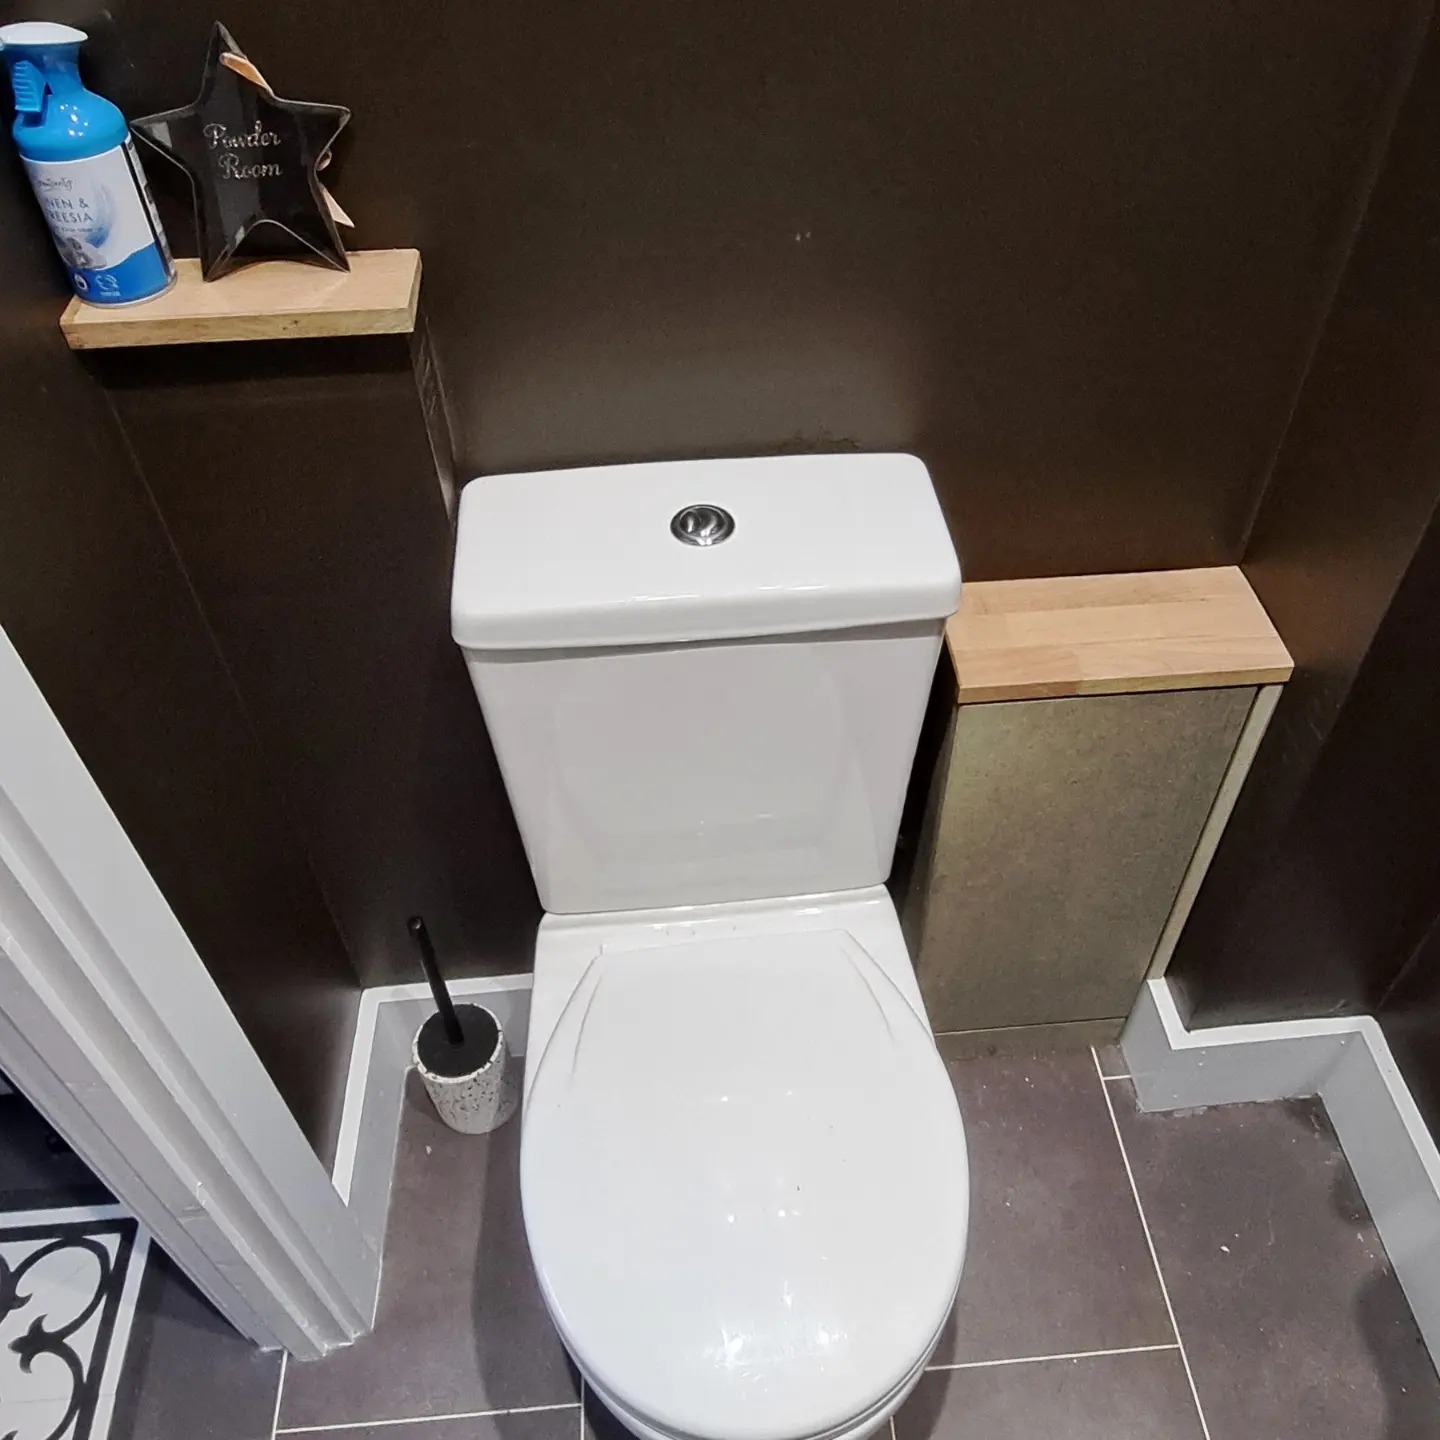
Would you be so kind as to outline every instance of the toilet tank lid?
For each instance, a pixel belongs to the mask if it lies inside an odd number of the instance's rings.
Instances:
[[[955,611],[961,590],[958,561],[925,465],[906,454],[846,454],[639,464],[498,475],[472,480],[462,492],[452,594],[452,634],[466,649],[509,650],[649,644],[818,631],[943,618]],[[691,529],[725,529],[716,508],[734,519],[729,537],[708,545],[686,543],[671,531],[677,516],[694,506],[713,509],[692,518]]]

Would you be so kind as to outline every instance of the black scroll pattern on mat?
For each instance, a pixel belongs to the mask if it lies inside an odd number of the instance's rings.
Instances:
[[[37,1312],[22,1335],[12,1340],[0,1358],[0,1403],[6,1399],[5,1372],[13,1367],[28,1375],[37,1358],[52,1356],[63,1365],[70,1379],[70,1393],[63,1414],[48,1433],[23,1440],[89,1440],[137,1229],[134,1219],[100,1220],[6,1228],[0,1216],[0,1244],[8,1248],[29,1240],[36,1246],[16,1262],[0,1254],[0,1323],[32,1306]],[[52,1324],[46,1299],[26,1284],[42,1263],[68,1251],[81,1251],[97,1261],[98,1279],[84,1306],[66,1305],[67,1317]],[[99,1312],[99,1324],[93,1342],[72,1343]],[[119,1240],[114,1252],[97,1237],[117,1235]],[[21,1440],[16,1431],[9,1430],[0,1440]]]

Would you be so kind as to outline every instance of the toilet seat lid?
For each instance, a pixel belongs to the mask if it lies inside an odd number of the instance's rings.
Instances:
[[[744,1440],[796,1440],[844,1426],[893,1391],[928,1353],[949,1311],[963,1259],[968,1215],[968,1171],[959,1108],[928,1029],[883,971],[851,936],[834,930],[601,951],[577,986],[542,1057],[526,1102],[520,1177],[526,1228],[539,1280],[561,1335],[595,1383],[638,1416],[670,1434]]]

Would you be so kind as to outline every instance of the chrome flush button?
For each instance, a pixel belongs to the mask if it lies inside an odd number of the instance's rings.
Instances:
[[[694,504],[686,507],[675,514],[670,525],[671,532],[677,539],[689,545],[707,547],[719,544],[730,537],[735,527],[734,517],[723,508],[708,504]]]

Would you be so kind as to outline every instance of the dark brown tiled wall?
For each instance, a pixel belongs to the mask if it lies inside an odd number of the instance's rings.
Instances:
[[[354,107],[331,177],[364,246],[419,245],[459,470],[832,447],[913,449],[932,466],[968,571],[974,578],[1206,564],[1239,559],[1249,523],[1357,224],[1430,9],[1424,0],[1243,0],[1237,5],[960,6],[925,0],[894,7],[744,0],[736,7],[415,5],[399,31],[381,0],[284,6],[237,0],[223,18],[282,92]],[[102,399],[50,334],[60,292],[15,165],[0,172],[23,284],[5,296],[5,343],[20,370],[5,451],[32,473],[29,491],[6,485],[29,551],[1,584],[37,673],[248,1028],[323,1129],[346,1022],[325,1019],[350,983],[341,943],[367,979],[390,978],[405,962],[397,919],[423,906],[443,946],[467,968],[521,966],[537,909],[479,719],[444,633],[448,531],[424,423],[393,346],[328,346],[318,360],[173,356],[100,373],[135,444],[139,474]],[[1396,584],[1417,523],[1408,480],[1374,486],[1380,534],[1336,511],[1317,540],[1287,551],[1274,517],[1305,506],[1306,468],[1282,468],[1254,550],[1256,580],[1287,636],[1299,626],[1305,685],[1343,689]],[[24,13],[88,27],[92,77],[133,116],[190,98],[213,10],[175,0],[160,15],[132,0],[39,0]],[[1291,797],[1313,767],[1305,711],[1277,730],[1278,759],[1256,782]],[[1216,881],[1235,896],[1267,831],[1252,814]],[[53,605],[45,555],[114,587]],[[1406,322],[1396,306],[1356,363],[1364,372]],[[188,249],[183,187],[162,184],[173,237]],[[1321,599],[1354,623],[1305,630]],[[311,1048],[284,1043],[304,1015],[323,1039]],[[1220,964],[1217,995],[1258,968]],[[164,769],[163,790],[135,777]]]
[[[1153,568],[1234,561],[1429,8],[1422,0],[1243,0],[1238,5],[1158,6],[1138,0],[993,6],[749,1],[717,8],[628,0],[601,6],[416,5],[399,32],[385,0],[320,0],[298,7],[232,0],[224,21],[282,93],[347,104],[355,111],[330,174],[363,246],[418,245],[462,471],[821,447],[915,449],[933,468],[970,572],[975,577]],[[35,13],[80,15],[95,28],[95,74],[132,115],[190,99],[214,9],[175,0],[159,15],[133,1],[41,0]],[[168,212],[182,247],[191,225],[178,202]],[[157,171],[167,198],[183,203],[184,187]]]
[[[366,985],[417,978],[405,918],[423,912],[446,962],[469,971],[529,969],[538,903],[463,660],[448,634],[452,533],[445,499],[450,480],[443,423],[427,415],[406,336],[363,341],[194,346],[98,356],[95,371],[108,390],[222,653],[248,706],[356,969]]]
[[[165,894],[300,1122],[322,1154],[332,1147],[358,994],[356,981],[234,684],[104,395],[65,347],[57,328],[56,275],[38,218],[8,196],[0,208],[0,568],[0,621]],[[0,159],[6,182],[15,180],[8,154]]]
[[[1440,906],[1440,868],[1433,839],[1440,824],[1440,763],[1434,737],[1440,716],[1435,634],[1440,601],[1440,269],[1436,261],[1440,221],[1440,40],[1431,38],[1415,74],[1369,208],[1259,515],[1245,562],[1245,570],[1298,661],[1173,964],[1199,1023],[1376,1009]]]

